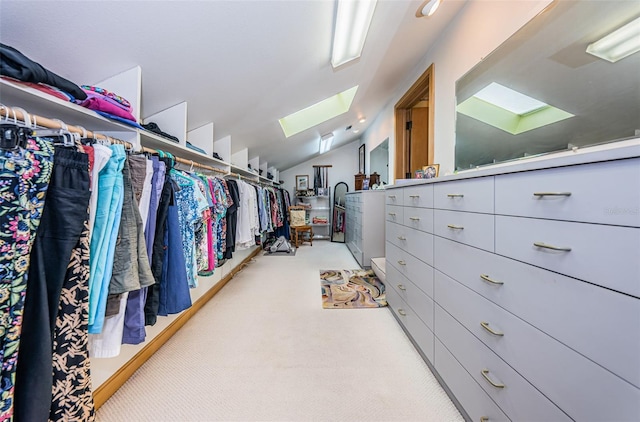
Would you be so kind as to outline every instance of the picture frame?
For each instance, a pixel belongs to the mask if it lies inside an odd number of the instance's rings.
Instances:
[[[309,188],[309,175],[296,175],[295,182],[296,180],[296,190],[299,191],[307,191]]]
[[[364,174],[365,174],[365,144],[364,144],[359,147],[359,165],[358,169],[359,173]]]
[[[422,170],[416,170],[414,173],[414,178],[417,179],[421,179],[425,178],[424,175],[424,171]]]
[[[425,166],[423,168],[424,178],[427,179],[437,178],[439,174],[439,164],[431,164],[433,165]]]
[[[370,179],[369,178],[365,178],[363,181],[362,190],[369,190],[369,183]]]

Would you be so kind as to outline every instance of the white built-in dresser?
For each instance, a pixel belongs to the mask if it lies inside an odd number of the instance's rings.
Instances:
[[[371,258],[385,257],[384,217],[385,207],[385,190],[361,190],[347,193],[345,202],[346,214],[345,241],[348,248],[361,267],[371,267]]]
[[[488,168],[426,181],[409,181],[386,188],[386,294],[392,312],[464,414],[472,421],[640,421],[640,143],[638,139],[595,149],[560,154],[501,167]]]

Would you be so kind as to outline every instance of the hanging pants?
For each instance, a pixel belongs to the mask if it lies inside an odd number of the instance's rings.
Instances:
[[[21,343],[17,366],[14,415],[16,422],[39,422],[48,420],[52,401],[53,368],[52,364],[53,348],[53,339],[63,285],[67,276],[67,270],[73,250],[77,247],[87,219],[90,194],[88,159],[86,154],[70,150],[56,149],[50,184],[41,220],[31,254],[28,283],[23,320]]]
[[[29,258],[40,222],[53,163],[53,147],[48,142],[30,139],[26,148],[15,151],[0,151],[0,364],[0,421],[10,420],[13,416],[16,372],[19,349],[29,264]]]

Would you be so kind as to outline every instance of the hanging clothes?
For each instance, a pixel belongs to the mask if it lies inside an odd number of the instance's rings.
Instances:
[[[226,183],[229,190],[229,194],[231,198],[231,205],[227,208],[226,241],[226,249],[224,255],[224,259],[231,259],[234,251],[235,251],[236,235],[238,216],[239,202],[240,202],[238,186],[235,180],[227,180]]]
[[[37,139],[29,139],[25,148],[12,151],[0,150],[0,289],[0,314],[4,316],[0,321],[0,358],[1,362],[0,373],[0,420],[11,420],[14,412],[14,397],[17,365],[20,348],[21,333],[25,298],[27,289],[27,273],[29,269],[29,258],[40,222],[52,171],[54,151],[50,142]]]
[[[48,419],[52,403],[53,369],[53,343],[62,289],[69,277],[73,276],[73,271],[67,271],[74,249],[78,248],[85,224],[88,219],[88,209],[90,197],[90,187],[87,154],[65,149],[57,148],[54,157],[54,162],[49,189],[41,220],[30,257],[29,278],[24,310],[20,350],[16,376],[15,403],[14,415],[16,419],[26,421],[43,421]]]

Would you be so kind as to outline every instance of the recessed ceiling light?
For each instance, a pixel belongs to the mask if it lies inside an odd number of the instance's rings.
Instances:
[[[353,131],[354,133],[358,133],[359,131],[359,129],[354,129]]]
[[[366,118],[364,117],[363,117],[359,119],[359,122],[362,123],[366,122]]]
[[[637,18],[599,40],[588,45],[586,52],[595,56],[613,63],[639,51],[640,51],[640,18]]]
[[[433,15],[438,8],[442,0],[425,0],[420,6],[417,11],[415,15],[417,17],[427,17]]]
[[[287,138],[344,113],[348,111],[357,92],[358,86],[349,89],[294,113],[278,120]]]

